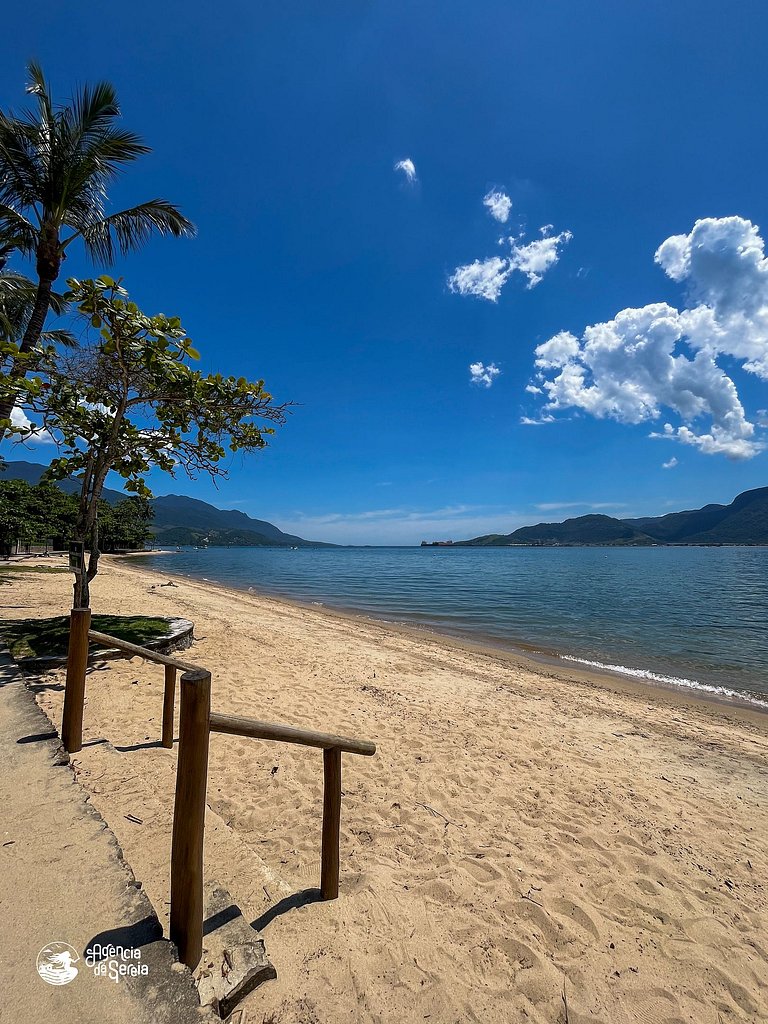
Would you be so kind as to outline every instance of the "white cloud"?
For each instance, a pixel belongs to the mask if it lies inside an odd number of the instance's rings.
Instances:
[[[548,341],[537,347],[536,352],[536,365],[542,368],[550,368],[559,367],[578,355],[580,348],[578,339],[569,332],[563,331],[554,336]],[[537,392],[541,393],[542,389],[537,387]]]
[[[254,507],[253,514],[265,516],[286,532],[307,538],[343,544],[417,544],[423,539],[428,541],[443,539],[461,540],[492,533],[509,533],[523,525],[532,525],[538,521],[534,515],[520,513],[502,506],[466,505],[453,505],[430,509],[420,509],[405,507],[378,509],[355,512],[334,512],[309,515],[266,510],[262,507]]]
[[[417,179],[417,175],[415,165],[411,158],[405,158],[394,163],[394,170],[403,172],[408,183],[414,183]]]
[[[80,406],[89,411],[96,411],[100,413],[114,417],[116,410],[101,403],[93,403],[85,401],[80,401]]]
[[[521,425],[535,426],[536,425],[543,425],[554,422],[556,418],[552,415],[547,413],[542,413],[539,417],[533,418],[525,416],[521,416],[520,421]]]
[[[491,216],[500,223],[507,223],[512,206],[512,200],[503,192],[495,189],[488,192],[483,200],[483,204],[489,211]]]
[[[14,407],[11,412],[11,423],[13,427],[27,429],[31,428],[31,422],[25,413],[17,407]]]
[[[662,463],[662,469],[670,469],[675,468],[678,464],[678,459],[674,455],[671,459],[666,462]]]
[[[25,430],[31,430],[32,426],[32,422],[21,408],[15,407],[11,413],[11,422],[13,427],[22,428]],[[47,444],[51,444],[55,443],[51,435],[46,430],[39,430],[28,435],[22,439],[27,443]],[[18,441],[23,440],[17,435]]]
[[[666,422],[663,433],[654,432],[650,436],[654,438],[678,440],[682,443],[697,447],[702,453],[710,455],[722,454],[734,459],[748,459],[753,457],[766,447],[763,442],[755,442],[743,437],[734,437],[730,431],[713,424],[711,433],[697,434],[686,425],[675,427]],[[750,429],[748,436],[752,433]]]
[[[512,272],[508,260],[504,260],[498,257],[492,257],[483,261],[476,260],[471,264],[459,267],[449,279],[449,286],[452,291],[464,295],[475,295],[496,302],[503,286]]]
[[[512,253],[510,264],[512,269],[520,271],[528,278],[528,289],[534,288],[541,280],[546,271],[556,264],[560,257],[562,247],[572,238],[572,232],[564,231],[557,235],[542,237],[524,245],[511,241]]]
[[[751,458],[766,448],[764,440],[755,437],[755,426],[747,417],[733,380],[716,362],[722,355],[740,362],[743,370],[768,381],[768,265],[757,226],[739,217],[698,220],[689,234],[669,237],[659,248],[654,258],[671,279],[686,286],[689,305],[680,310],[662,302],[622,310],[610,321],[586,327],[580,339],[564,331],[536,348],[537,385],[546,392],[545,414],[564,409],[580,409],[594,416],[634,424],[658,420],[665,408],[680,416],[681,424],[665,423],[663,430],[650,435],[673,440],[696,447],[705,454],[722,454],[735,459]]]
[[[553,502],[551,503],[543,503],[535,505],[536,509],[545,512],[581,508],[587,508],[593,510],[620,509],[627,507],[624,503],[610,502],[601,502],[597,503],[583,502]]]
[[[518,272],[527,278],[527,286],[530,290],[541,281],[545,273],[559,261],[562,248],[573,236],[569,230],[554,236],[545,235],[549,225],[541,229],[543,237],[524,244],[520,238],[510,237],[505,240],[510,246],[510,258],[492,257],[457,267],[447,281],[451,291],[463,295],[473,295],[496,303],[503,287],[514,272]]]
[[[469,365],[470,377],[471,384],[479,385],[490,388],[494,380],[501,372],[499,368],[493,363],[486,365],[479,361]]]

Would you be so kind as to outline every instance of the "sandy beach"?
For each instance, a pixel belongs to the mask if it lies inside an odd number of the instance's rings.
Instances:
[[[323,762],[318,751],[220,735],[211,737],[205,874],[227,887],[249,921],[258,922],[278,975],[244,1002],[243,1024],[367,1022],[622,1024],[714,1024],[768,1021],[768,715],[573,670],[553,670],[518,657],[351,616],[147,571],[107,557],[91,591],[94,612],[180,616],[194,620],[196,643],[182,656],[213,671],[213,710],[372,739],[379,747],[374,759],[344,755],[340,900],[326,904],[290,898],[318,886]],[[115,834],[162,921],[167,925],[171,817],[176,753],[159,747],[163,678],[161,667],[135,659],[95,665],[88,677],[84,748],[74,759],[78,778]],[[2,618],[62,615],[71,603],[71,576],[21,574],[2,589]],[[49,718],[60,726],[64,674],[58,670],[28,681]]]

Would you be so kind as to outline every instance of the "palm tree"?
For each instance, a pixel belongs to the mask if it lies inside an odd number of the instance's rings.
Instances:
[[[0,236],[5,242],[5,251],[0,256],[0,270],[13,249],[35,260],[37,279],[34,301],[25,322],[19,351],[22,355],[34,349],[39,342],[63,260],[72,243],[80,239],[93,262],[110,265],[118,252],[123,255],[141,246],[155,232],[177,237],[194,235],[194,226],[168,200],[154,199],[110,215],[105,209],[109,185],[124,166],[150,151],[138,136],[115,125],[120,113],[113,85],[105,82],[83,87],[66,105],[54,105],[42,69],[33,62],[29,66],[30,84],[26,90],[36,98],[36,108],[17,116],[0,112]],[[0,398],[0,420],[9,418],[14,404],[12,396]],[[10,378],[24,376],[23,363],[15,361],[10,370]]]
[[[0,342],[16,343],[24,335],[34,310],[37,293],[37,285],[27,277],[14,271],[3,269],[0,257]],[[76,341],[71,333],[64,329],[42,331],[41,337],[44,341],[57,343],[69,347],[76,347]],[[52,291],[50,297],[50,308],[55,314],[60,315],[67,311],[68,305],[64,296]]]

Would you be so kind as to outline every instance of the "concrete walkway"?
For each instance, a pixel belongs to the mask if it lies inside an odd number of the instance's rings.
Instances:
[[[41,712],[7,656],[0,656],[0,748],[3,754],[0,775],[0,1023],[59,1024],[176,1024],[217,1020],[201,1010],[190,972],[176,962],[174,947],[163,936],[153,909],[123,858],[116,840],[76,782],[46,716]],[[93,967],[86,964],[85,950],[96,944],[139,948],[142,959],[129,962],[147,966],[147,975],[110,980],[110,961],[104,961],[108,976],[96,976]],[[67,985],[51,985],[40,978],[36,966],[39,951],[52,942],[66,942],[79,956],[77,976]]]

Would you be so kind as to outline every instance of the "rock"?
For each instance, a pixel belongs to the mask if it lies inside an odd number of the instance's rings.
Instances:
[[[245,996],[264,982],[278,977],[276,971],[267,956],[263,940],[246,922],[227,891],[212,883],[205,885],[206,922],[210,930],[204,937],[203,954],[195,975],[201,1005],[210,1007],[225,1020]]]

